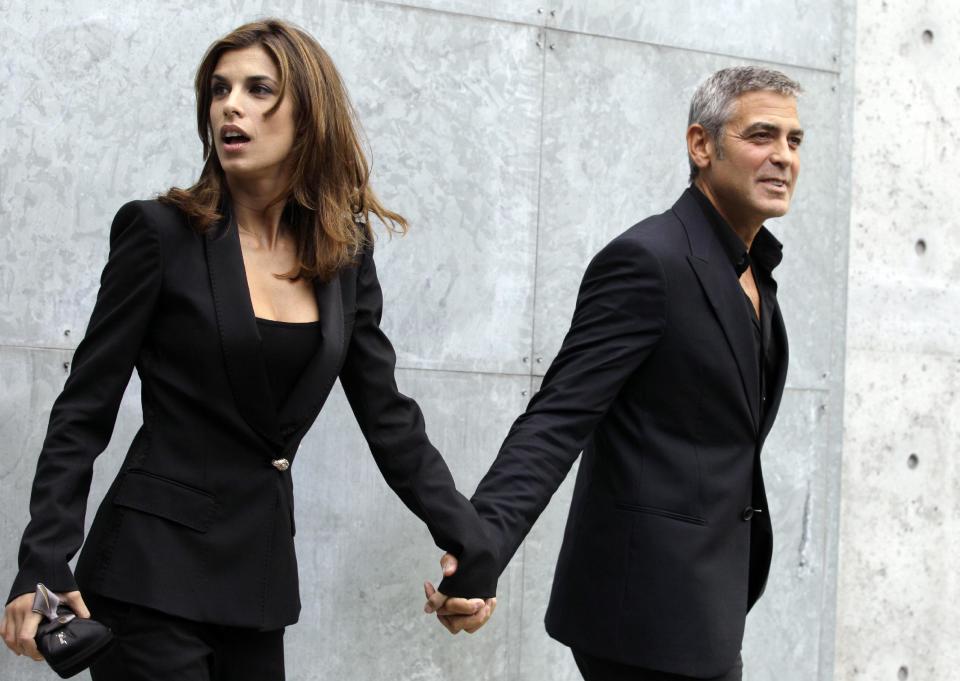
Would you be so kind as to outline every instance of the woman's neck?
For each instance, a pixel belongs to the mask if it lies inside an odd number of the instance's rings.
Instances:
[[[285,200],[277,200],[282,190],[276,182],[246,182],[227,177],[227,184],[229,188],[233,214],[241,232],[253,237],[260,247],[272,250],[277,244],[281,230],[281,219],[285,204]]]

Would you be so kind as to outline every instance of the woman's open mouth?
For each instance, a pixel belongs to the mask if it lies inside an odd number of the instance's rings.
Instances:
[[[243,150],[244,146],[250,142],[250,138],[238,129],[226,129],[221,131],[221,137],[223,144],[223,151],[232,153]]]

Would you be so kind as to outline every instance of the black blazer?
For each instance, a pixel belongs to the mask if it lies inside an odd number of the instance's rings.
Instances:
[[[547,631],[556,639],[582,652],[627,664],[691,676],[712,677],[731,669],[740,650],[746,613],[763,590],[771,558],[772,532],[758,456],[778,410],[786,373],[786,335],[779,309],[773,310],[772,330],[783,352],[783,363],[769,380],[767,417],[759,423],[758,367],[749,315],[733,265],[690,189],[670,210],[637,224],[608,244],[590,263],[583,278],[571,327],[537,394],[513,426],[490,470],[471,499],[498,537],[501,568],[509,560],[582,449],[583,453],[546,617]]]
[[[462,555],[462,568],[440,585],[445,594],[488,597],[495,594],[497,570],[492,546],[472,505],[458,492],[443,460],[426,436],[421,412],[415,402],[399,393],[394,380],[395,353],[379,327],[382,299],[371,250],[329,282],[315,284],[322,329],[322,344],[285,405],[273,405],[242,260],[238,233],[227,220],[204,236],[193,231],[180,211],[154,201],[139,201],[122,206],[112,225],[109,257],[86,335],[74,354],[71,374],[53,408],[32,491],[29,522],[20,547],[19,571],[9,597],[32,591],[38,581],[60,592],[79,588],[198,621],[270,629],[296,622],[300,608],[294,541],[294,516],[292,470],[278,470],[277,459],[295,462],[298,448],[338,377],[384,478],[401,500],[426,523],[438,547]],[[141,379],[143,422],[96,516],[78,562],[75,582],[67,563],[82,543],[84,514],[94,459],[109,442],[123,392],[135,366]]]

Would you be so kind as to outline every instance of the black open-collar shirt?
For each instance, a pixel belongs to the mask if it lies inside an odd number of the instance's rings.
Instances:
[[[782,245],[765,227],[761,227],[748,251],[744,242],[731,227],[711,202],[695,185],[691,185],[691,190],[714,229],[730,261],[738,280],[747,269],[751,267],[760,297],[760,315],[758,319],[752,302],[745,292],[743,296],[754,331],[753,335],[760,376],[760,424],[766,418],[767,387],[767,374],[773,374],[782,360],[782,351],[772,333],[772,318],[777,306],[776,292],[777,287],[771,273],[782,261]]]

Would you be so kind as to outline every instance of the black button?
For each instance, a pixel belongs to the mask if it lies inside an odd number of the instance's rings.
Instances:
[[[748,506],[742,512],[741,516],[744,521],[748,521],[751,520],[755,512],[755,511],[752,507]]]

